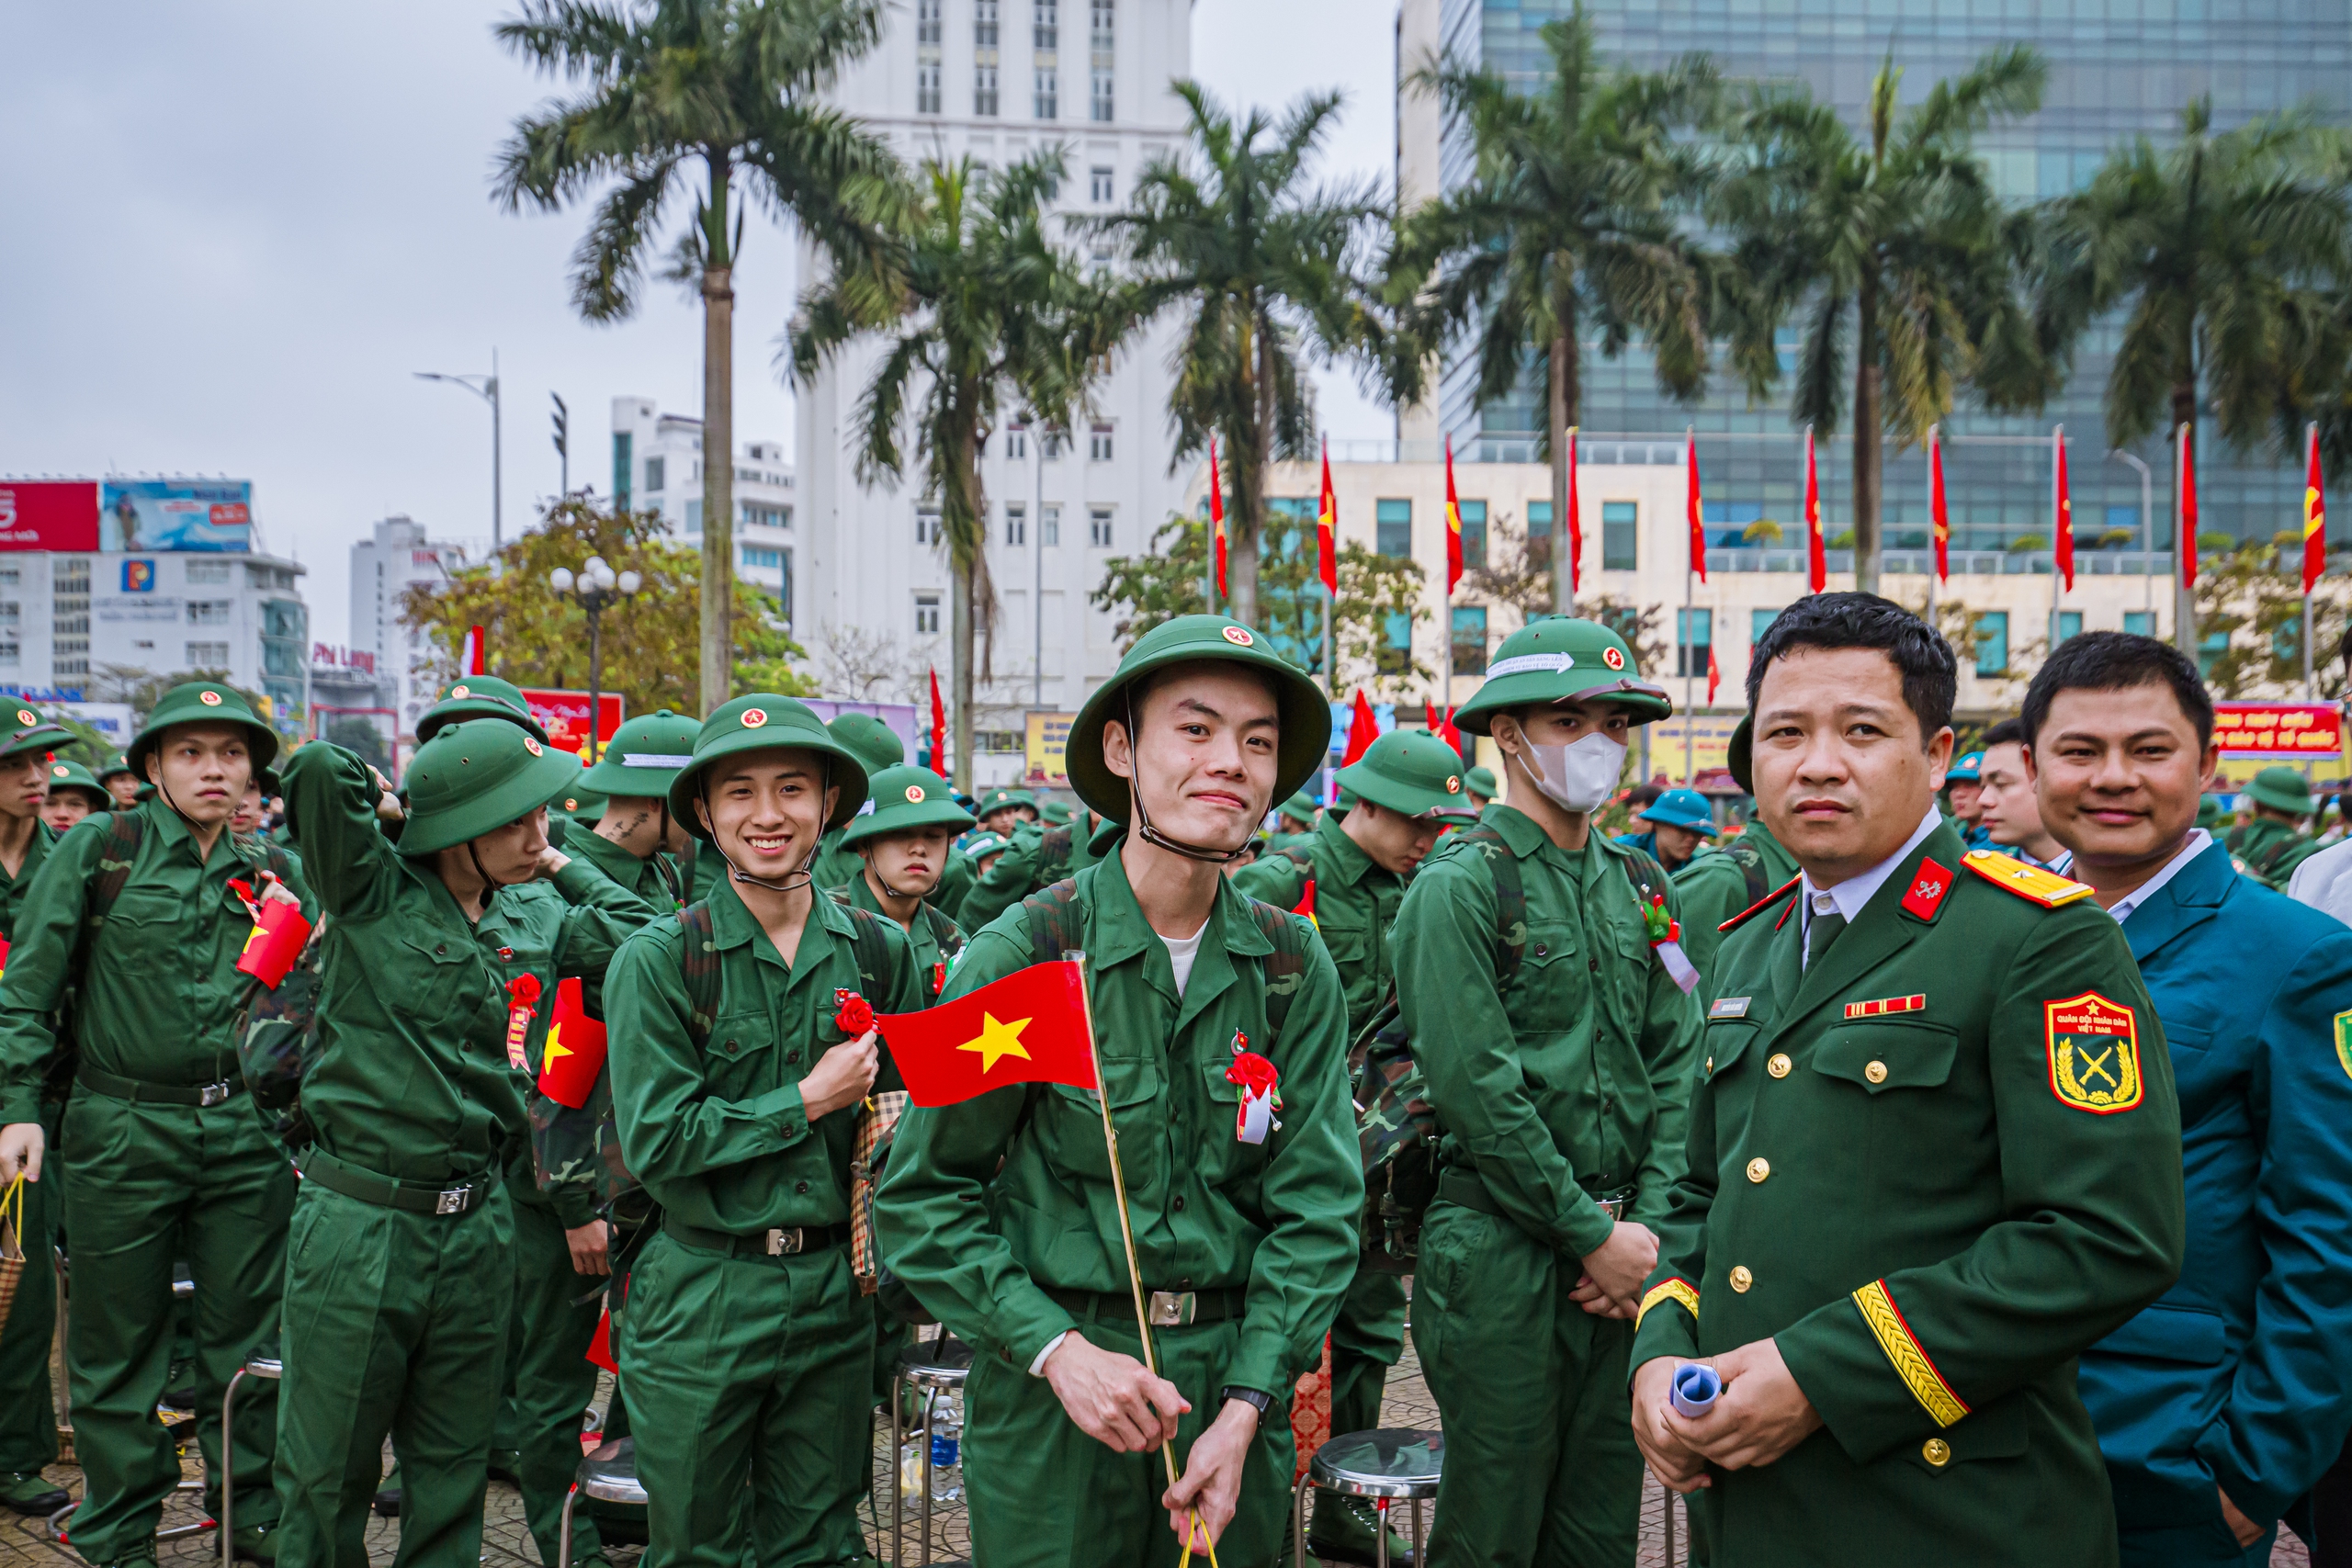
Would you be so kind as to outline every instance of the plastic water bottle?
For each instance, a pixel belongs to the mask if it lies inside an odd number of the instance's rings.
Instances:
[[[962,1473],[960,1460],[960,1412],[955,1398],[944,1401],[934,1416],[934,1424],[930,1436],[929,1460],[933,1476],[933,1498],[939,1503],[957,1500],[963,1496]]]

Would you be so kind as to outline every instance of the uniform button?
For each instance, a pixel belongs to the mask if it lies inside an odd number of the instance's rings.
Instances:
[[[1534,947],[1533,952],[1537,957],[1548,956],[1548,945],[1539,942]]]
[[[436,955],[446,955],[447,951],[446,943],[437,945],[435,951]]]
[[[1923,1446],[1922,1456],[1930,1466],[1939,1469],[1949,1464],[1951,1456],[1951,1450],[1948,1442],[1939,1438],[1934,1438],[1927,1440]]]
[[[1172,1201],[1172,1207],[1175,1212],[1182,1212],[1185,1207],[1185,1198],[1181,1194],[1174,1197]]]
[[[1767,1068],[1769,1073],[1776,1078],[1786,1077],[1792,1069],[1792,1064],[1791,1057],[1786,1053],[1776,1053],[1768,1059]]]
[[[797,1049],[788,1053],[786,1059],[787,1063],[797,1063],[800,1059],[800,1052]]]
[[[1759,1184],[1766,1180],[1771,1171],[1769,1161],[1763,1157],[1759,1156],[1749,1160],[1747,1168],[1747,1176],[1751,1182]]]
[[[806,1195],[809,1190],[809,1183],[804,1179],[796,1183],[796,1192]]]
[[[1753,1281],[1753,1274],[1747,1266],[1741,1265],[1733,1267],[1729,1274],[1729,1282],[1736,1292],[1745,1293],[1751,1288]]]
[[[1888,1076],[1888,1068],[1883,1061],[1874,1060],[1867,1064],[1864,1071],[1866,1078],[1872,1084],[1883,1083]]]
[[[1600,967],[1597,958],[1589,959],[1589,969],[1593,972],[1597,973]]]
[[[1714,1066],[1713,1056],[1708,1056],[1705,1061],[1705,1072],[1711,1076]]]

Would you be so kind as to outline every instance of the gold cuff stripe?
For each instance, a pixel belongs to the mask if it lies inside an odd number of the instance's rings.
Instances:
[[[1694,1318],[1699,1314],[1700,1292],[1686,1280],[1679,1278],[1668,1278],[1646,1292],[1637,1311],[1636,1326],[1637,1333],[1643,1319],[1652,1308],[1666,1301],[1677,1302],[1685,1307]]]
[[[1951,1389],[1920,1345],[1882,1281],[1874,1281],[1852,1292],[1852,1297],[1902,1381],[1939,1427],[1950,1427],[1970,1413],[1970,1408]]]

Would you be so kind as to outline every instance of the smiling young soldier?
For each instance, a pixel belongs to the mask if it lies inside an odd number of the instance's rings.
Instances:
[[[1279,908],[1298,908],[1312,883],[1312,913],[1346,992],[1351,1043],[1391,992],[1394,976],[1387,939],[1409,879],[1450,821],[1469,819],[1459,756],[1429,732],[1396,730],[1377,739],[1360,759],[1337,775],[1348,810],[1326,814],[1318,827],[1234,876],[1236,889]],[[1359,1269],[1332,1331],[1331,1431],[1342,1434],[1377,1428],[1385,1373],[1401,1357],[1407,1315],[1403,1280],[1395,1274]],[[1375,1509],[1326,1494],[1317,1496],[1308,1548],[1317,1556],[1368,1563],[1375,1561]],[[1391,1542],[1392,1561],[1408,1550],[1397,1538]]]
[[[320,740],[302,747],[283,772],[290,821],[325,912],[317,1057],[300,1094],[317,1140],[303,1155],[287,1273],[278,1475],[288,1557],[303,1565],[357,1562],[388,1432],[400,1454],[401,1553],[413,1562],[472,1562],[479,1554],[487,1459],[498,1410],[515,1282],[511,1176],[527,1181],[527,1126],[509,1045],[507,888],[545,876],[567,902],[594,896],[602,880],[547,841],[545,804],[578,778],[578,763],[505,716],[439,725],[406,770],[409,808],[397,848],[379,825],[401,811],[380,776],[355,753]],[[586,942],[568,929],[554,962],[558,976],[591,968],[616,931]]]
[[[2212,706],[2193,663],[2167,644],[2129,633],[2096,632],[2068,640],[2037,672],[2024,702],[2027,756],[2045,823],[2073,854],[2070,870],[2121,925],[2163,1024],[2180,1097],[2190,1251],[2179,1282],[2166,1296],[2083,1354],[2078,1385],[2100,1434],[2128,1566],[2267,1564],[2277,1521],[2286,1516],[2308,1542],[2312,1531],[2294,1509],[2332,1463],[2352,1425],[2352,1341],[2342,1331],[2342,1284],[2352,1268],[2352,931],[2233,872],[2228,850],[2194,824],[2202,789],[2216,767]]]
[[[1592,830],[1591,815],[1615,793],[1632,728],[1671,711],[1663,691],[1643,680],[1623,640],[1595,622],[1554,615],[1512,633],[1454,722],[1501,749],[1510,799],[1441,843],[1407,890],[1391,939],[1403,1019],[1442,1129],[1440,1185],[1419,1241],[1413,1333],[1450,1450],[1429,1552],[1433,1563],[1631,1563],[1635,1551],[1642,1468],[1626,1427],[1624,1380],[1632,1309],[1657,1248],[1654,1233],[1680,1166],[1684,1112],[1702,1021],[1697,1007],[1653,953],[1643,912],[1669,885],[1657,861]]]
[[[913,1011],[926,1000],[908,939],[897,924],[816,894],[808,876],[825,830],[848,824],[867,795],[864,766],[800,702],[763,693],[736,699],[707,718],[670,802],[729,869],[703,901],[636,934],[616,956],[606,984],[621,1156],[664,1213],[663,1226],[634,1266],[618,1354],[636,1431],[638,1472],[650,1496],[649,1565],[740,1564],[747,1551],[779,1566],[864,1562],[855,1505],[868,1487],[876,1313],[860,1292],[849,1258],[851,1165],[859,1114],[871,1089],[897,1086],[872,1027],[852,1034],[838,1017],[852,994],[879,1013]]]
[[[2075,1387],[2075,1358],[2170,1286],[2184,1248],[2177,1112],[2162,1033],[2121,934],[2079,886],[1984,851],[1967,857],[1933,802],[1951,752],[1955,661],[1945,640],[1903,608],[1871,595],[1827,592],[1786,610],[1754,648],[1748,677],[1757,802],[1803,874],[1735,921],[1707,983],[1706,1060],[1691,1106],[1688,1171],[1672,1193],[1634,1347],[1634,1422],[1645,1457],[1670,1487],[1701,1493],[1716,1568],[1817,1562],[1833,1537],[1904,1564],[2113,1564],[2116,1530],[2093,1432]],[[1724,1381],[1711,1409],[1692,1419],[1668,1407],[1677,1363],[1704,1357]]]
[[[901,1125],[876,1214],[885,1257],[924,1304],[975,1349],[966,1432],[975,1559],[999,1568],[1174,1564],[1195,1509],[1227,1562],[1266,1563],[1279,1551],[1294,1463],[1287,1394],[1318,1351],[1351,1275],[1363,1186],[1345,1063],[1346,1007],[1338,976],[1307,921],[1243,897],[1222,874],[1269,809],[1319,767],[1329,741],[1329,707],[1318,689],[1246,626],[1217,615],[1168,621],[1142,637],[1081,708],[1068,737],[1069,778],[1084,803],[1128,829],[1114,852],[1007,913],[974,937],[948,990],[951,999],[1038,962],[1085,953],[1095,1026],[1161,1376],[1142,1362],[1100,1106],[1091,1092],[1057,1087],[1007,1088],[941,1110],[915,1109]],[[1231,1068],[1243,1049],[1267,1057],[1280,1073],[1281,1126],[1245,1142]],[[1169,1488],[1159,1447],[1172,1439],[1182,1479]]]
[[[173,1262],[185,1259],[195,1280],[198,1427],[213,1508],[225,1460],[218,1414],[226,1382],[278,1316],[294,1179],[269,1124],[243,1089],[232,1025],[249,982],[235,969],[254,921],[229,881],[267,886],[267,858],[226,830],[253,772],[274,756],[276,738],[231,687],[194,682],[165,692],[133,742],[129,759],[156,791],[133,811],[85,820],[49,852],[16,919],[0,1000],[0,1180],[42,1176],[44,1085],[62,1053],[78,1048],[79,1066],[58,1134],[76,1287],[68,1336],[77,1451],[87,1486],[72,1525],[74,1550],[92,1563],[153,1559],[160,1506],[180,1479],[179,1461],[153,1413],[166,1388],[174,1335]],[[240,1510],[240,1548],[266,1560],[278,1507],[269,1483],[277,1404],[266,1390],[240,1404],[234,1467],[250,1511]],[[60,1040],[52,1026],[70,992],[74,1039]]]

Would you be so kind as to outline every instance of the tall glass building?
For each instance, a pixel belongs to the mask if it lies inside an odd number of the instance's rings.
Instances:
[[[2005,197],[2024,204],[2086,185],[2110,148],[2140,133],[2168,139],[2186,103],[2210,92],[2220,129],[2284,107],[2306,103],[2337,122],[2352,119],[2352,0],[1585,0],[1605,57],[1644,69],[1704,51],[1729,77],[1804,84],[1859,127],[1872,76],[1889,56],[1905,71],[1901,96],[1907,105],[2003,42],[2031,42],[2051,64],[2043,108],[2030,119],[1990,130],[1977,141]],[[2143,547],[2142,475],[2108,449],[2100,407],[2116,337],[2112,325],[2085,334],[2068,386],[2039,418],[1991,418],[1962,400],[1946,427],[1946,479],[1956,549],[2001,550],[2023,535],[2048,536],[2051,519],[2051,425],[2064,423],[2078,547]],[[1737,384],[1720,378],[1702,404],[1687,408],[1661,395],[1642,351],[1605,360],[1590,343],[1583,363],[1585,459],[1679,461],[1680,432],[1695,425],[1709,518],[1720,547],[1759,516],[1781,522],[1794,543],[1802,480],[1802,434],[1792,427],[1784,399],[1753,408]],[[1573,10],[1573,0],[1406,0],[1399,24],[1399,84],[1434,42],[1510,80],[1536,87],[1552,71],[1540,28]],[[2225,452],[2208,420],[2199,440],[2202,526],[2248,537],[2300,526],[2302,476],[2298,463]],[[1505,400],[1478,406],[1471,353],[1460,349],[1446,366],[1435,413],[1459,451],[1521,458],[1544,416],[1540,368]],[[1925,455],[1888,442],[1883,512],[1889,551],[1926,548],[1929,520]],[[1412,127],[1439,140],[1420,164],[1446,189],[1468,175],[1467,134],[1399,101],[1400,173],[1413,161]],[[1850,441],[1845,429],[1818,442],[1825,526],[1833,535],[1850,526]],[[2154,541],[2162,553],[2173,509],[2169,446],[2159,439],[2133,453],[2153,468]],[[1792,370],[1796,333],[1784,328],[1782,366]]]

